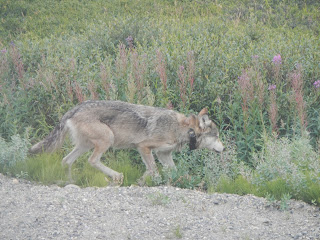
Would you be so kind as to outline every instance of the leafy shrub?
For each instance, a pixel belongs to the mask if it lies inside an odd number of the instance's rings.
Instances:
[[[237,155],[236,147],[234,143],[230,139],[226,138],[224,141],[225,149],[221,154],[213,153],[214,152],[209,153],[209,157],[204,159],[205,169],[204,167],[205,174],[204,178],[206,182],[208,188],[215,189],[219,182],[225,178],[234,179],[239,175],[240,171],[240,166],[238,162]]]
[[[203,179],[205,175],[205,171],[204,167],[205,167],[204,159],[210,157],[210,153],[203,151],[191,151],[186,148],[182,148],[184,149],[180,152],[174,154],[174,160],[177,168],[176,170],[172,169],[165,169],[162,174],[162,183],[183,188],[190,188],[190,189],[198,187],[202,188],[204,187],[204,183]]]
[[[21,135],[13,135],[10,142],[6,142],[4,139],[0,137],[0,166],[1,172],[5,171],[8,168],[13,166],[17,163],[26,160],[29,147],[30,146],[28,138],[23,138],[19,136]]]
[[[235,148],[232,144],[228,145],[226,142],[227,150],[220,154],[204,149],[191,151],[187,148],[185,148],[180,152],[174,154],[174,159],[177,169],[175,170],[163,170],[163,183],[184,188],[197,188],[206,190],[215,188],[215,187],[223,177],[235,178],[238,174],[238,167]]]
[[[314,193],[314,186],[320,186],[320,160],[317,153],[313,149],[308,138],[304,138],[294,139],[291,141],[286,138],[282,138],[280,139],[269,139],[266,143],[264,151],[261,152],[254,156],[257,165],[252,179],[252,183],[259,187],[261,193],[262,192],[269,193],[275,195],[275,197],[279,198],[286,193],[290,193],[294,198],[303,199],[307,194],[310,191]],[[311,199],[309,197],[308,201],[314,200],[318,200],[318,195],[311,194],[315,198]]]
[[[263,150],[254,155],[255,169],[250,168],[242,163],[238,163],[234,166],[237,171],[232,172],[238,174],[234,177],[226,175],[221,175],[217,182],[210,190],[214,191],[241,194],[254,194],[258,196],[277,199],[282,202],[282,208],[285,208],[286,200],[290,197],[314,204],[320,205],[320,160],[317,152],[313,150],[308,137],[301,137],[291,140],[287,138],[274,138],[274,136],[267,139]]]

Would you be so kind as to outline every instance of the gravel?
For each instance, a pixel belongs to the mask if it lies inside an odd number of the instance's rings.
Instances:
[[[21,180],[9,178],[0,174],[0,239],[140,239],[265,239],[320,239],[320,213],[319,208],[302,202],[290,200],[286,211],[281,211],[278,204],[273,204],[264,199],[250,195],[242,196],[227,194],[209,194],[193,190],[181,189],[169,186],[153,187],[127,187],[83,188],[73,185],[68,185],[62,188],[57,186],[45,186]]]

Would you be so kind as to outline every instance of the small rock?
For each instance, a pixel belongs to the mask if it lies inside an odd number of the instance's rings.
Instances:
[[[19,180],[17,179],[13,179],[12,182],[14,184],[18,184],[19,182]]]
[[[80,189],[80,187],[74,184],[69,184],[67,185],[63,188],[70,189]]]
[[[262,223],[267,225],[271,224],[270,220],[269,219],[260,217],[261,218],[257,218],[258,221]]]

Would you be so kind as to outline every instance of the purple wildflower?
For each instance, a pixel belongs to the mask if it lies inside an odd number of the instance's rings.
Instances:
[[[133,37],[132,36],[128,36],[126,39],[127,42],[132,42],[133,41]]]
[[[276,65],[280,65],[282,63],[282,59],[280,54],[279,54],[275,56],[274,55],[272,62]]]
[[[131,35],[127,37],[126,40],[127,43],[129,48],[131,49],[134,48],[134,40],[132,36]]]
[[[1,50],[1,53],[6,53],[7,51],[5,48]]]
[[[315,88],[320,88],[320,80],[318,80],[313,83],[313,84]]]
[[[270,85],[268,88],[268,90],[275,90],[276,89],[276,85]]]
[[[253,55],[252,58],[254,60],[258,59],[260,57],[257,55]]]
[[[10,44],[13,48],[15,45],[13,41],[11,41]]]

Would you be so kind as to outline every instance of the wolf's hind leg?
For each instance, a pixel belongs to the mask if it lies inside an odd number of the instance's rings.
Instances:
[[[73,182],[72,177],[71,171],[72,169],[72,165],[77,158],[81,156],[81,155],[91,149],[87,147],[82,147],[76,146],[67,156],[63,158],[62,163],[63,165],[67,164],[68,166],[68,176],[69,182]]]
[[[91,165],[101,171],[108,176],[111,177],[114,182],[115,183],[121,185],[123,181],[123,174],[115,171],[101,163],[100,159],[104,152],[106,152],[112,145],[114,141],[114,135],[110,128],[107,125],[99,123],[95,123],[90,126],[90,130],[88,125],[87,127],[89,133],[90,131],[90,135],[88,136],[88,140],[94,145],[94,149],[92,154],[89,158],[88,160]]]
[[[103,148],[95,147],[95,148],[92,154],[89,159],[89,163],[94,167],[101,171],[108,176],[111,177],[114,182],[120,185],[122,184],[123,180],[123,174],[115,171],[110,168],[106,167],[103,163],[101,163],[100,159],[102,155],[107,149],[108,148]]]

